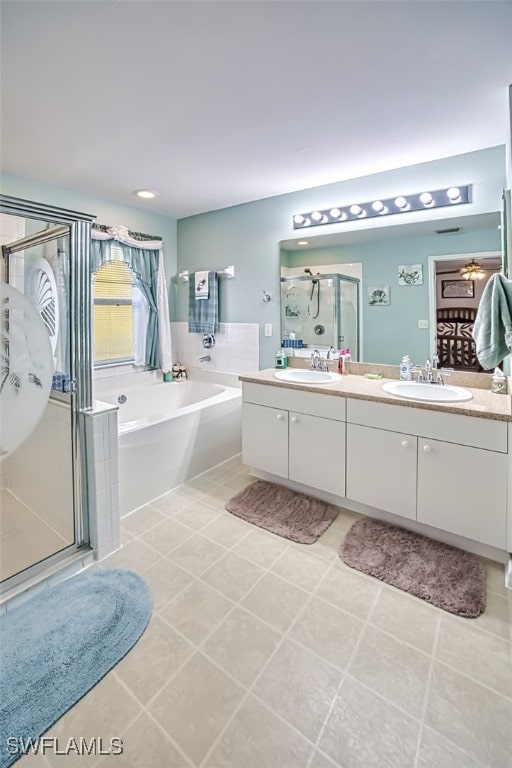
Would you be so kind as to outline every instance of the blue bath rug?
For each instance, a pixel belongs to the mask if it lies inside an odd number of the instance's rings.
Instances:
[[[44,590],[0,616],[0,768],[7,768],[22,756],[19,745],[40,736],[97,683],[124,657],[144,632],[151,616],[152,602],[149,587],[139,575],[128,570],[112,569],[82,573]]]

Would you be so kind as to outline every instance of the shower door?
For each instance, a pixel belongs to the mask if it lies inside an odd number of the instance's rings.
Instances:
[[[43,230],[3,246],[7,283],[17,290],[10,293],[10,304],[3,321],[10,338],[5,343],[7,365],[4,369],[3,386],[15,389],[13,402],[22,410],[35,387],[43,388],[37,370],[24,379],[13,371],[15,302],[24,303],[16,292],[22,293],[38,313],[22,314],[19,323],[26,339],[30,336],[29,319],[32,315],[44,335],[45,329],[49,339],[48,361],[53,373],[52,386],[48,398],[41,393],[40,420],[23,442],[4,455],[1,465],[0,574],[3,590],[23,580],[43,563],[48,564],[73,552],[86,539],[81,519],[77,483],[79,476],[77,442],[77,413],[72,348],[70,260],[70,227],[66,225],[47,225],[39,221],[26,223],[33,230],[45,226]],[[5,434],[8,426],[2,419],[3,441],[12,439]]]

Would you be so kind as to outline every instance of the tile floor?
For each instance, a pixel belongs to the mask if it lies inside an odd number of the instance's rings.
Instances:
[[[487,562],[489,599],[486,614],[475,620],[457,618],[346,567],[336,554],[340,543],[356,516],[343,510],[324,536],[312,546],[297,545],[244,523],[224,510],[224,501],[252,481],[237,457],[123,519],[124,547],[96,567],[119,566],[140,571],[153,590],[155,612],[143,637],[122,662],[48,732],[66,741],[69,737],[120,736],[125,744],[122,757],[23,757],[19,767],[65,765],[90,766],[118,765],[136,768],[500,768],[512,766],[512,625],[501,567]]]
[[[46,524],[44,520],[22,502],[7,489],[3,488],[0,492],[0,582],[62,549],[71,543]],[[30,539],[27,538],[27,531],[30,531]]]

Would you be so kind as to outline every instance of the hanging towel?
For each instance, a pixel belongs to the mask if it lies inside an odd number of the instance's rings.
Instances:
[[[201,301],[196,301],[196,279],[197,273],[191,275],[189,281],[189,322],[188,329],[190,333],[207,333],[212,334],[218,332],[218,278],[216,272],[208,272],[208,298]]]
[[[506,278],[501,274],[493,274],[484,289],[480,302],[474,325],[473,336],[475,341],[477,358],[484,369],[491,369],[497,366],[510,353],[512,346],[512,281]]]
[[[195,300],[207,300],[209,297],[209,271],[199,271],[194,274],[195,294]]]

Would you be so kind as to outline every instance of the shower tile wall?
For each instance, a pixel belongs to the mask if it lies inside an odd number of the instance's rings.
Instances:
[[[202,345],[203,334],[197,333],[188,333],[188,322],[172,322],[171,326],[173,330],[173,358],[180,361],[187,367],[196,367],[217,372],[236,374],[257,372],[259,368],[259,335],[260,329],[258,323],[219,323],[219,332],[215,335],[216,343],[214,349],[205,349]],[[208,355],[212,357],[210,361],[199,362],[199,358]]]
[[[102,559],[120,547],[119,485],[118,480],[118,442],[117,409],[104,405],[98,405],[96,409],[84,415],[85,425],[86,453],[88,472],[87,486],[89,501],[89,533],[91,546],[96,549],[97,559]]]

